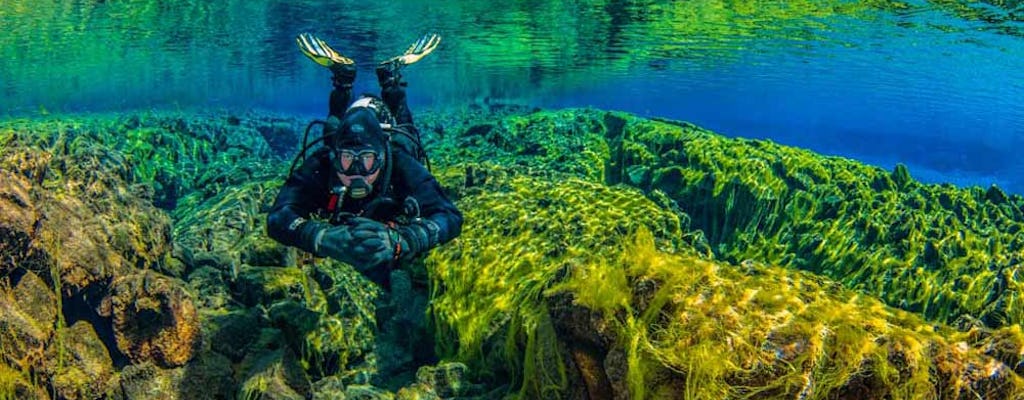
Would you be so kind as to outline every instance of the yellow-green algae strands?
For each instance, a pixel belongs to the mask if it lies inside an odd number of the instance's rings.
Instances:
[[[557,398],[567,393],[566,355],[554,333],[546,302],[553,294],[572,292],[578,304],[601,312],[616,333],[615,347],[628,359],[628,390],[633,398],[827,398],[861,388],[860,395],[901,399],[954,398],[971,390],[1020,395],[1021,379],[1007,367],[972,347],[978,337],[933,326],[915,315],[898,310],[809,273],[751,263],[741,267],[706,259],[691,248],[680,229],[678,217],[649,201],[636,190],[577,180],[557,181],[521,177],[490,183],[488,189],[461,199],[467,223],[458,241],[438,249],[427,261],[435,283],[433,307],[443,351],[484,371],[506,371],[516,375],[520,398]],[[1010,388],[962,388],[965,378],[979,379],[971,374],[1001,374]],[[657,289],[643,295],[636,289],[646,281]]]
[[[642,119],[629,114],[596,110],[559,110],[504,118],[471,127],[460,137],[444,141],[435,147],[449,166],[463,160],[505,165],[521,174],[537,176],[555,172],[609,185],[626,184],[639,188],[650,197],[668,197],[686,216],[690,228],[702,232],[717,257],[735,264],[748,259],[820,273],[864,293],[879,297],[885,302],[942,322],[973,320],[995,328],[1024,321],[1024,302],[1017,290],[1024,247],[1024,198],[1006,194],[994,186],[989,189],[920,184],[903,165],[891,172],[841,157],[829,157],[767,141],[728,138],[683,122]]]
[[[624,133],[623,141],[647,152],[623,148],[623,159],[648,158],[641,166],[653,170],[651,181],[637,183],[642,187],[662,190],[690,215],[694,227],[704,231],[719,257],[734,262],[750,259],[816,272],[831,277],[847,286],[879,297],[888,303],[945,322],[974,317],[993,327],[1021,323],[1022,301],[1016,290],[1024,244],[1024,202],[1020,196],[1008,196],[996,187],[959,189],[950,185],[925,185],[913,180],[904,166],[890,172],[838,157],[823,157],[810,152],[763,141],[727,138],[684,125],[676,128],[652,122],[641,122]],[[659,145],[667,140],[672,141],[672,148]]]

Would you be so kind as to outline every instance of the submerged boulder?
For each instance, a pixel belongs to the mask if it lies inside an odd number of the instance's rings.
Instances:
[[[245,398],[255,398],[285,400],[301,400],[312,394],[312,387],[295,354],[290,348],[282,345],[281,332],[275,329],[263,329],[257,344],[240,364],[238,372],[240,384],[239,395]]]
[[[94,399],[108,396],[118,389],[118,379],[107,349],[97,335],[94,328],[87,321],[79,321],[60,333],[59,342],[48,349],[48,359],[44,366],[50,378],[50,384],[60,398],[77,400]]]
[[[115,334],[118,348],[135,363],[151,361],[162,367],[175,367],[183,365],[192,358],[201,342],[201,331],[198,314],[190,296],[181,282],[149,271],[145,271],[120,278],[112,284],[110,301]]]
[[[6,270],[16,267],[33,271],[48,280],[57,282],[64,293],[74,294],[93,284],[102,284],[135,268],[157,266],[170,249],[170,221],[166,214],[158,211],[147,201],[134,195],[130,184],[120,178],[124,167],[121,159],[92,144],[86,143],[66,149],[67,154],[53,154],[47,150],[28,147],[16,141],[8,141],[0,155],[0,192],[5,194],[0,204],[0,237],[3,241],[0,251],[8,255],[4,260],[13,260],[17,264],[0,266]],[[39,173],[31,181],[29,173]],[[39,165],[30,168],[21,164]]]
[[[121,389],[125,399],[140,400],[214,400],[235,398],[236,390],[231,363],[225,357],[214,352],[204,352],[184,366],[170,369],[161,368],[150,362],[128,365],[121,373]]]
[[[46,270],[47,262],[44,251],[41,251],[33,241],[36,234],[36,225],[40,218],[30,193],[32,185],[27,178],[4,170],[0,170],[0,274],[6,275],[18,268],[22,268],[40,271]]]
[[[14,288],[5,287],[9,282],[0,283],[0,343],[5,361],[24,369],[41,366],[45,358],[44,353],[55,332],[58,314],[57,299],[52,290],[46,283],[32,272],[26,272]]]

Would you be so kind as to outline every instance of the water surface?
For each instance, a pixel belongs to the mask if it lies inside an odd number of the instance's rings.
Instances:
[[[592,1],[424,2],[420,1],[146,0],[104,1],[66,0],[0,0],[0,116],[148,108],[256,108],[314,116],[325,113],[328,73],[302,57],[293,43],[297,32],[314,32],[360,63],[358,90],[375,90],[372,65],[399,53],[424,32],[439,32],[445,39],[436,53],[407,71],[413,107],[442,106],[480,101],[529,103],[547,107],[589,106],[690,121],[729,135],[769,139],[826,153],[856,158],[888,168],[900,161],[911,166],[912,175],[930,181],[951,181],[963,185],[995,183],[1024,194],[1024,165],[1015,155],[1024,143],[1024,8],[1018,1]]]

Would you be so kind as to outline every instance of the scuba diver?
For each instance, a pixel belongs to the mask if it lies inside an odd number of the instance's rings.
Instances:
[[[331,71],[333,88],[329,101],[329,115],[326,121],[315,121],[307,128],[303,146],[268,216],[268,234],[275,240],[321,257],[328,257],[349,264],[386,289],[389,285],[389,272],[404,263],[458,236],[461,230],[462,214],[444,194],[438,182],[428,169],[429,164],[407,103],[400,69],[420,60],[435,49],[441,40],[438,35],[426,35],[411,45],[405,53],[382,62],[375,68],[382,96],[365,95],[350,104],[356,68],[353,60],[337,52],[321,39],[309,34],[302,34],[295,38],[303,54]],[[305,143],[310,129],[315,123],[323,124],[323,136],[312,143]],[[306,158],[306,152],[321,140],[323,145]],[[295,165],[304,158],[297,171]]]
[[[303,145],[268,215],[267,228],[270,237],[285,245],[296,247],[319,257],[327,257],[349,264],[384,290],[375,301],[375,315],[378,329],[375,342],[375,379],[388,379],[402,371],[435,361],[433,339],[426,322],[428,291],[422,264],[410,261],[461,234],[462,214],[444,194],[437,180],[429,171],[429,164],[407,104],[401,68],[420,60],[435,49],[441,40],[437,35],[428,35],[413,43],[404,54],[384,61],[375,68],[382,96],[365,95],[350,104],[356,69],[354,61],[338,53],[322,40],[310,34],[302,34],[295,38],[303,54],[331,71],[333,87],[329,101],[329,115],[326,121],[313,121],[306,129]],[[307,144],[310,129],[319,122],[323,127],[323,136]],[[307,152],[320,142],[321,146],[307,156]]]

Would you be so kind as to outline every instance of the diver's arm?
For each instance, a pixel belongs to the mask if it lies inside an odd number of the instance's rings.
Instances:
[[[396,184],[418,202],[420,211],[420,217],[428,234],[429,242],[425,251],[436,246],[447,242],[459,236],[463,221],[463,215],[444,194],[436,178],[427,171],[424,166],[408,155],[402,152],[396,152],[394,156],[395,160],[397,179]]]
[[[270,237],[285,245],[297,247],[308,252],[315,253],[316,236],[327,224],[308,220],[310,216],[319,206],[317,199],[326,199],[328,195],[320,182],[322,174],[318,157],[314,155],[306,159],[302,166],[290,176],[280,190],[273,206],[267,217],[267,232]]]

